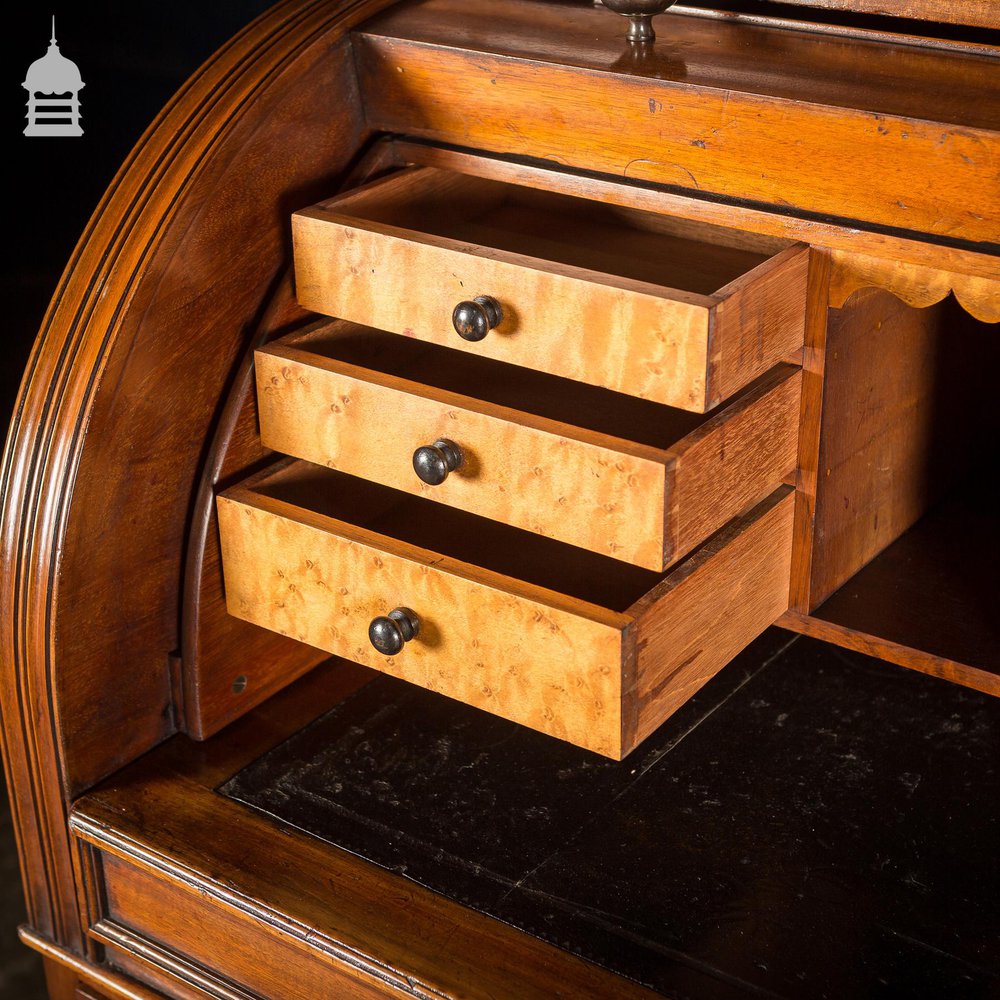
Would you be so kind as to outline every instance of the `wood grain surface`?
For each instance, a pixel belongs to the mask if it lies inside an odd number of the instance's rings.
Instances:
[[[315,95],[349,89],[354,66],[343,40],[346,30],[385,4],[373,0],[327,4],[292,0],[279,4],[212,57],[176,95],[130,154],[81,238],[56,292],[30,359],[3,458],[0,563],[0,702],[5,720],[4,745],[31,926],[47,939],[80,952],[83,946],[66,824],[70,799],[175,731],[171,656],[180,646],[178,605],[192,487],[221,396],[266,293],[287,260],[285,219],[293,207],[313,200],[317,180],[327,192],[365,137],[361,115],[348,101],[332,112]],[[276,147],[290,152],[275,160]]]
[[[616,15],[589,5],[552,5],[536,0],[502,0],[472,5],[456,0],[436,0],[394,11],[367,26],[357,41],[358,64],[368,119],[373,126],[466,147],[476,147],[782,209],[983,244],[1000,242],[996,205],[1000,104],[982,97],[999,91],[997,59],[857,41],[718,20],[664,16],[659,21],[671,40],[639,61],[626,50]],[[521,107],[545,108],[544,116],[523,116]]]
[[[810,611],[919,519],[931,505],[965,476],[979,468],[978,454],[995,446],[995,417],[978,402],[989,397],[989,378],[1000,358],[996,331],[972,321],[950,300],[925,309],[911,308],[888,293],[869,289],[856,294],[843,309],[829,313],[826,350],[822,434],[820,444],[810,600]]]
[[[825,368],[829,289],[831,268],[830,253],[813,248],[810,259],[809,292],[807,299],[806,333],[802,359],[802,386],[799,425],[799,439],[795,501],[796,505],[789,602],[791,608],[801,611],[809,610],[815,533],[816,501],[819,486],[819,473]]]
[[[721,532],[624,612],[444,554],[376,530],[394,520],[406,522],[408,534],[420,539],[420,506],[386,490],[357,504],[368,513],[356,524],[283,499],[282,481],[303,483],[317,501],[323,479],[300,480],[301,466],[292,463],[225,492],[218,503],[228,607],[233,615],[603,754],[619,759],[666,717],[787,608],[793,498],[787,486]],[[421,621],[420,632],[396,656],[386,657],[373,649],[368,638],[368,623],[398,606],[412,609]],[[530,551],[529,539],[510,537],[510,542]],[[635,705],[644,705],[637,730]],[[733,606],[719,595],[737,595]]]
[[[427,388],[418,383],[332,361],[282,343],[257,352],[256,363],[262,439],[271,449],[339,470],[652,569],[663,569],[667,468],[671,458],[666,452],[588,431],[465,396]],[[441,438],[452,440],[462,449],[463,464],[436,487],[423,483],[413,470],[413,452]]]
[[[857,288],[882,287],[915,307],[930,305],[952,292],[965,309],[983,322],[1000,322],[1000,260],[995,251],[985,253],[872,229],[858,223],[840,224],[829,220],[789,214],[784,208],[725,203],[686,194],[675,189],[624,182],[620,177],[551,166],[540,161],[533,163],[510,161],[491,154],[473,154],[399,139],[394,142],[400,162],[443,167],[489,178],[509,180],[550,191],[571,193],[597,201],[667,213],[674,220],[690,219],[722,226],[738,226],[749,233],[776,238],[772,253],[782,250],[781,239],[797,241],[828,251],[832,262],[831,304],[839,307]]]
[[[702,426],[673,442],[671,411],[662,409],[660,448],[546,418],[565,383],[554,380],[539,387],[530,412],[492,402],[490,385],[476,385],[477,368],[457,382],[488,397],[483,399],[436,388],[326,356],[337,353],[338,338],[333,329],[321,342],[322,355],[309,349],[323,334],[305,338],[294,334],[255,353],[262,440],[272,449],[661,572],[751,503],[773,490],[794,467],[798,416],[798,380],[792,368],[781,369]],[[416,477],[411,461],[414,450],[441,437],[460,446],[465,460],[441,485],[429,486]],[[342,337],[352,348],[363,333],[342,323]]]
[[[673,450],[675,462],[667,524],[675,526],[671,550],[676,558],[685,555],[749,506],[771,493],[780,483],[794,480],[797,466],[799,414],[802,380],[802,372],[789,366],[781,366],[679,443]]]
[[[664,234],[651,242],[628,214],[589,232],[586,221],[598,208],[560,196],[533,204],[534,214],[558,209],[541,247],[520,213],[500,227],[490,211],[499,199],[518,199],[518,188],[426,168],[376,182],[373,188],[296,213],[293,221],[297,294],[302,305],[314,311],[703,413],[801,346],[807,251],[793,247],[771,260],[745,253],[738,256],[750,272],[733,274],[733,249]],[[457,303],[481,295],[491,295],[504,309],[504,321],[483,340],[471,344],[456,335],[450,318]],[[566,213],[583,229],[565,244],[557,241]],[[617,239],[620,251],[596,259],[580,247],[612,245]],[[697,274],[691,273],[694,258],[703,261]],[[603,264],[616,270],[593,270]]]
[[[794,503],[793,490],[785,486],[752,511],[716,535],[629,611],[637,617],[635,690],[625,692],[626,704],[635,714],[626,717],[625,726],[635,726],[624,742],[636,746],[788,608]]]
[[[626,617],[377,534],[237,487],[219,498],[219,515],[228,606],[232,614],[339,655],[609,756],[620,756],[620,666]],[[412,608],[421,620],[420,633],[397,656],[385,657],[373,648],[368,637],[369,622],[399,606]]]

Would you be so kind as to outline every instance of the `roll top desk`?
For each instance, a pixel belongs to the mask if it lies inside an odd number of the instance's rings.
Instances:
[[[45,956],[52,997],[586,996],[901,995],[908,964],[942,995],[988,995],[1000,975],[989,839],[996,830],[1000,675],[1000,521],[988,487],[1000,423],[992,395],[1000,351],[1000,13],[991,2],[676,4],[648,25],[584,0],[284,0],[219,51],[172,100],[122,167],[68,265],[30,360],[4,454],[0,636],[5,749],[30,916],[21,937]],[[922,862],[952,836],[966,852],[916,906],[919,863],[889,882],[850,866],[870,849],[891,868],[918,813]],[[807,876],[825,850],[864,927],[894,943],[883,955]],[[857,804],[882,789],[903,826],[892,838]],[[948,760],[958,778],[944,785],[927,774]]]

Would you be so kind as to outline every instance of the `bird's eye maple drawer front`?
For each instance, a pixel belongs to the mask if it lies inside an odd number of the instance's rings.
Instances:
[[[433,168],[411,168],[294,215],[295,284],[299,301],[306,309],[696,412],[706,412],[803,346],[808,249],[802,245]]]
[[[227,605],[231,614],[616,759],[627,753],[788,607],[793,492],[786,486],[730,524],[664,576],[307,463],[288,461],[220,495],[218,505]]]
[[[654,570],[664,570],[750,504],[774,490],[796,465],[801,372],[792,366],[779,366],[709,418],[512,366],[484,360],[344,322],[321,324],[255,352],[261,436],[265,447]]]

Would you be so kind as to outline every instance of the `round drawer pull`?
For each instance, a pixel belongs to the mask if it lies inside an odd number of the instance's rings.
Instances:
[[[460,467],[464,457],[460,447],[449,439],[438,439],[432,445],[419,448],[413,453],[413,467],[419,479],[427,485],[435,486],[443,483],[449,474]]]
[[[605,6],[614,11],[630,18],[630,23],[626,38],[631,42],[643,44],[652,43],[656,37],[652,24],[652,20],[654,16],[661,13],[673,5],[677,0],[603,0]]]
[[[393,610],[386,616],[379,616],[373,619],[369,627],[369,638],[374,648],[379,652],[387,656],[392,656],[399,653],[407,643],[420,633],[420,620],[412,610],[401,607]]]
[[[462,301],[455,307],[452,319],[455,330],[465,340],[474,342],[483,340],[489,332],[503,321],[503,312],[498,300],[488,296],[478,296],[472,301]]]

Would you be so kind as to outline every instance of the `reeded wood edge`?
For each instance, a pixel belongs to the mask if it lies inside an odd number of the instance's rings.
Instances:
[[[162,994],[148,988],[126,976],[106,968],[97,966],[35,931],[27,925],[19,927],[18,935],[21,942],[46,958],[71,971],[86,983],[99,989],[117,1000],[163,1000]]]
[[[1,737],[30,920],[39,933],[79,951],[85,946],[77,908],[67,826],[68,783],[60,751],[60,730],[54,692],[55,661],[54,636],[58,612],[58,574],[76,474],[85,445],[85,431],[118,331],[119,305],[128,301],[145,275],[143,267],[200,170],[226,142],[229,124],[253,103],[254,94],[267,87],[302,50],[327,32],[332,40],[395,0],[285,0],[256,20],[208,60],[179,91],[138,142],[94,212],[60,280],[28,362],[6,444],[0,487],[2,514],[0,518],[0,697],[7,717],[20,720],[20,728],[5,727]],[[115,321],[108,323],[101,310],[115,309]],[[169,671],[164,652],[164,680]]]

